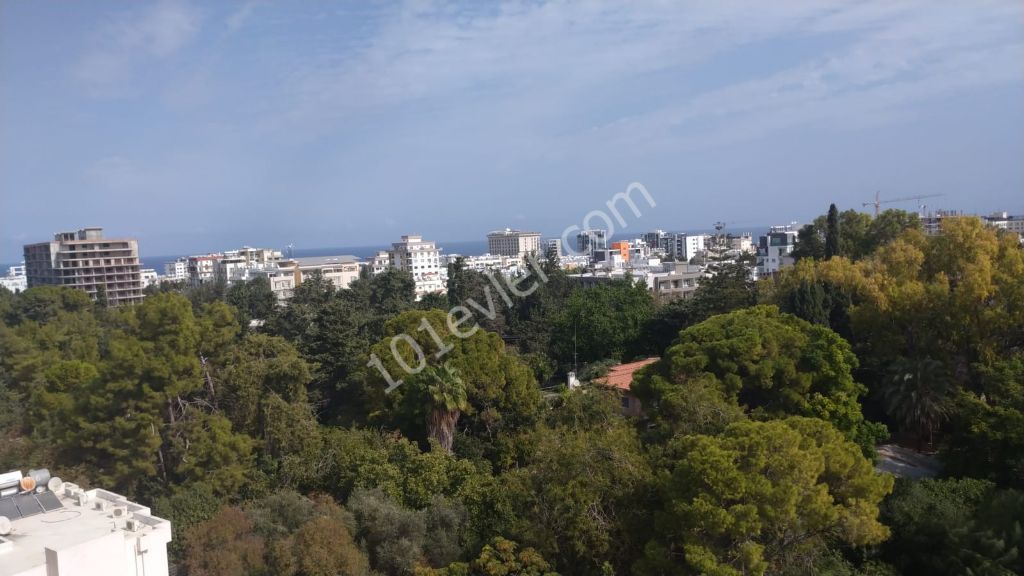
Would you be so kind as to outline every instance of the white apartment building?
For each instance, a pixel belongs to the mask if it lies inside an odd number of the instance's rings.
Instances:
[[[400,270],[411,273],[415,283],[415,289],[417,300],[427,293],[445,292],[446,288],[441,269],[441,260],[440,251],[433,241],[424,241],[420,235],[406,235],[401,237],[401,241],[392,244],[392,249],[389,254],[391,265]]]
[[[338,289],[347,289],[359,276],[359,265],[358,260],[355,256],[342,255],[338,256],[315,257],[284,259],[263,268],[251,269],[252,277],[266,277],[269,284],[279,303],[284,303],[293,296],[295,288],[302,283],[304,279],[314,272],[318,272]]]
[[[0,475],[0,574],[7,576],[167,576],[169,572],[167,546],[172,537],[170,522],[152,515],[148,507],[129,501],[122,496],[102,489],[83,490],[78,485],[51,478],[47,469],[31,470],[24,477],[18,470]]]
[[[486,254],[474,256],[465,256],[457,254],[450,254],[442,257],[446,265],[452,265],[461,257],[466,269],[482,272],[494,270],[502,270],[511,266],[517,266],[522,262],[514,256],[505,256],[493,254]]]
[[[188,271],[188,257],[181,257],[172,262],[166,262],[164,266],[164,280],[175,282],[188,280],[189,276]]]
[[[540,232],[528,232],[507,228],[503,230],[490,232],[487,236],[489,253],[495,255],[518,257],[521,260],[531,253],[538,257],[541,253],[540,238]]]
[[[229,285],[238,282],[250,281],[255,271],[276,267],[277,263],[282,260],[282,253],[276,250],[260,248],[244,247],[240,249],[222,252],[220,259],[214,261],[214,271],[216,279]]]
[[[697,255],[705,250],[705,241],[707,236],[704,234],[697,234],[677,233],[672,236],[671,245],[671,253],[676,260],[682,262],[688,262]]]
[[[210,253],[212,254],[189,256],[187,259],[187,270],[189,282],[193,285],[197,285],[216,281],[217,261],[223,256],[218,253]]]
[[[140,276],[142,284],[142,288],[144,289],[152,285],[159,283],[159,277],[155,269],[140,269]]]
[[[391,260],[389,252],[384,250],[382,250],[377,252],[370,264],[372,274],[376,275],[381,273],[388,269],[391,265]]]
[[[552,256],[559,258],[563,255],[562,242],[560,238],[550,238],[542,241],[543,256],[546,258]]]
[[[996,228],[1005,230],[1016,233],[1024,239],[1024,216],[1017,216],[1011,215],[1006,212],[1002,212],[983,217],[983,221],[989,225]]]
[[[797,225],[792,225],[771,227],[768,234],[760,237],[759,241],[757,271],[759,276],[764,276],[774,274],[784,267],[794,265],[794,260],[791,254],[795,248],[797,239]]]
[[[0,276],[0,286],[10,291],[15,293],[23,291],[27,289],[27,279],[25,265],[10,266],[6,276]]]

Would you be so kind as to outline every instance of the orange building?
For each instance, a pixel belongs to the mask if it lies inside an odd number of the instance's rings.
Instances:
[[[611,250],[618,250],[624,262],[628,262],[630,258],[630,246],[628,241],[619,241],[611,243]]]

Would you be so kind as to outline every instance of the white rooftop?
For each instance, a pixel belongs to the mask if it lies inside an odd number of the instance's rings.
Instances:
[[[149,508],[131,502],[118,494],[98,489],[85,491],[70,483],[65,483],[55,494],[62,507],[23,518],[11,518],[11,532],[0,536],[0,576],[47,576],[138,575],[166,575],[168,571],[166,545],[171,539],[171,522],[151,515]]]

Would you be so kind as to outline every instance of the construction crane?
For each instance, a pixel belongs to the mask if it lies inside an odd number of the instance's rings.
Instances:
[[[920,200],[928,198],[943,196],[945,194],[932,194],[902,197],[893,199],[883,200],[880,199],[880,193],[876,192],[874,201],[868,202],[863,202],[862,207],[874,206],[874,214],[876,218],[879,214],[881,204],[885,204],[915,200],[920,206]]]

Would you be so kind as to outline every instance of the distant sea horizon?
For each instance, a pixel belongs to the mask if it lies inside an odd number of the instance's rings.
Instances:
[[[354,256],[363,260],[371,259],[378,251],[391,249],[391,244],[331,247],[295,247],[292,251],[292,256],[296,258],[346,255]],[[444,255],[456,254],[463,255],[480,255],[488,252],[488,244],[486,240],[465,240],[461,241],[439,241],[435,242]],[[194,252],[171,255],[154,255],[140,254],[141,265],[142,269],[155,269],[159,275],[164,273],[165,264],[172,262],[181,257],[198,254]],[[755,237],[768,231],[766,227],[752,227],[744,230],[729,230],[735,233],[752,233]],[[628,234],[617,234],[612,236],[611,240],[625,240],[641,237],[644,232]],[[18,262],[12,263],[0,264],[0,276],[6,275],[9,267],[22,264]],[[689,233],[714,233],[714,230],[693,230]],[[287,256],[288,248],[274,247]],[[542,239],[555,236],[542,235]]]

